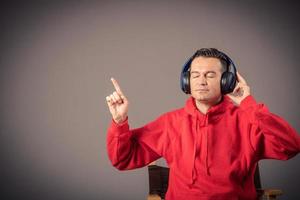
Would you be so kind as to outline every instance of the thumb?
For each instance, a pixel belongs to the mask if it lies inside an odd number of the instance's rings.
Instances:
[[[124,103],[128,103],[128,99],[124,96],[126,95],[121,94],[120,96]]]

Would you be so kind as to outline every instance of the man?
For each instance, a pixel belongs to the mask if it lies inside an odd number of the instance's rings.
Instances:
[[[127,170],[142,167],[163,156],[170,167],[169,183],[166,200],[182,200],[186,199],[193,200],[226,199],[231,200],[244,199],[256,199],[256,193],[253,178],[256,165],[259,160],[268,158],[286,160],[296,155],[300,149],[300,139],[296,131],[281,118],[269,112],[265,105],[256,103],[244,78],[237,72],[237,83],[232,93],[225,95],[222,91],[221,77],[228,69],[229,62],[224,53],[212,48],[205,48],[197,51],[191,59],[188,78],[191,96],[184,107],[164,114],[152,122],[140,128],[134,129],[129,129],[128,120],[128,100],[121,90],[116,80],[111,79],[116,91],[106,98],[113,120],[108,130],[107,145],[108,154],[113,166],[121,170]]]

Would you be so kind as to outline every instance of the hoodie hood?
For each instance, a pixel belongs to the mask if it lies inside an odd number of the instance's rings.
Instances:
[[[187,99],[184,109],[187,114],[192,116],[193,121],[195,121],[193,129],[197,135],[199,133],[203,127],[207,127],[209,124],[213,124],[219,120],[228,108],[230,106],[234,106],[231,101],[229,97],[225,96],[224,95],[220,103],[216,105],[211,107],[206,114],[201,113],[196,106],[196,104],[195,100],[191,95],[191,97]],[[209,152],[211,148],[210,149],[209,143],[210,145],[209,138],[210,138],[209,134],[202,132],[199,134],[203,134],[203,138],[205,147],[201,149],[205,150],[205,161],[204,159],[205,166],[205,170],[207,175],[210,176],[209,165]],[[191,171],[191,184],[194,184],[194,182],[197,178],[197,174],[196,172],[195,165],[197,145],[198,145],[196,141],[194,143],[194,148],[192,159],[190,173]]]

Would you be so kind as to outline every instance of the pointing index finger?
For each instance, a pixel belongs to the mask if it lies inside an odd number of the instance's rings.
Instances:
[[[119,85],[117,81],[113,78],[111,78],[112,84],[113,82],[114,87],[118,94],[119,93],[120,95],[124,95],[123,94]]]

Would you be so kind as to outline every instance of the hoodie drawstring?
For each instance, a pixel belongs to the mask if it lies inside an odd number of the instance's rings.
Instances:
[[[205,122],[203,126],[205,130],[206,131],[202,133],[202,138],[204,138],[204,148],[202,148],[205,152],[204,164],[205,170],[207,175],[210,176],[209,168],[208,164],[208,160],[209,156],[208,157],[209,149],[209,145],[208,136],[209,136],[207,128],[208,128],[208,117],[206,114],[205,118]],[[192,169],[191,174],[192,172],[192,177],[191,184],[195,184],[194,183],[197,177],[195,170],[195,164],[197,147],[198,143],[199,131],[202,126],[200,123],[198,118],[196,118],[195,129],[196,131],[194,147],[194,152],[192,164]]]
[[[208,148],[209,150],[208,143],[208,133],[206,130],[206,155],[205,162],[206,172],[209,177],[210,174],[208,164]]]
[[[195,138],[194,148],[192,165],[192,177],[191,184],[193,185],[196,179],[195,164],[196,155],[198,139],[197,140],[198,136],[198,118],[196,118],[195,128],[196,132],[195,136],[196,140]]]
[[[208,176],[210,175],[208,163],[208,158],[209,144],[208,137],[209,139],[208,128],[208,115],[205,115],[205,125],[204,123],[205,131],[205,146],[206,144],[205,152],[206,150],[205,155],[205,169]]]

